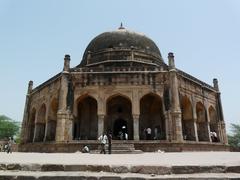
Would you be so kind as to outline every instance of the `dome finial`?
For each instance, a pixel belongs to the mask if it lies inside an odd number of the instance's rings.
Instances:
[[[117,29],[126,29],[123,27],[123,23],[121,21],[120,27]]]

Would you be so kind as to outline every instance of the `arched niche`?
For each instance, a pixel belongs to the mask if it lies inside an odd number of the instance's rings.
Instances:
[[[196,140],[194,126],[193,114],[193,110],[191,102],[189,98],[185,95],[186,96],[181,97],[181,101],[182,119],[182,129],[184,141],[185,140],[195,141]]]
[[[210,124],[210,131],[212,142],[219,142],[219,133],[218,126],[217,115],[216,111],[213,106],[210,106],[208,110],[209,114]]]
[[[46,131],[46,141],[53,141],[55,140],[56,130],[57,118],[58,102],[57,98],[53,98],[51,101],[48,113],[48,117],[46,129],[47,133]]]
[[[78,140],[95,140],[97,139],[98,127],[97,108],[97,100],[90,96],[83,96],[85,97],[80,97],[77,101],[77,116],[74,121],[73,128],[73,139]]]
[[[153,140],[166,139],[166,135],[165,120],[163,112],[163,105],[162,100],[158,95],[151,93],[144,95],[140,100],[140,108],[139,127],[140,139],[152,139]],[[146,131],[147,127],[151,129],[151,136],[147,136],[149,137],[147,138]]]
[[[105,121],[104,128],[105,126],[105,131],[111,131],[113,135],[113,139],[121,139],[121,134],[123,133],[127,133],[128,135],[128,139],[133,139],[133,126],[132,109],[132,105],[131,101],[128,97],[118,94],[112,96],[108,98],[106,102],[107,102],[106,111],[107,111]]]
[[[201,102],[197,102],[196,106],[197,120],[197,127],[198,137],[199,141],[209,141],[208,122],[207,124],[206,111],[204,106]]]
[[[38,112],[37,116],[37,120],[35,124],[35,137],[34,141],[37,142],[43,142],[44,140],[45,133],[46,119],[46,105],[44,104],[42,104]]]

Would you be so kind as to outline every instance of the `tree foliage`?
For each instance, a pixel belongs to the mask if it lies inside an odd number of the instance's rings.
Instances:
[[[14,121],[10,118],[6,116],[2,115],[0,115],[0,139],[5,139],[7,138],[17,136],[15,135],[19,134],[20,125],[19,122],[16,122]]]
[[[232,135],[228,135],[228,139],[229,145],[233,146],[234,147],[240,147],[240,125],[236,124],[231,124],[231,127]]]

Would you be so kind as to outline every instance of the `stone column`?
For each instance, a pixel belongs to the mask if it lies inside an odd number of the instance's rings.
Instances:
[[[30,132],[29,134],[30,126],[29,128],[30,123],[28,122],[29,120],[29,114],[30,108],[29,110],[30,102],[30,95],[32,91],[33,83],[33,81],[29,81],[28,85],[28,89],[26,97],[25,104],[23,119],[22,123],[21,138],[21,143],[26,143],[29,137]]]
[[[135,140],[139,140],[139,114],[133,114],[133,132],[134,134],[133,139]]]
[[[98,137],[103,134],[104,130],[104,121],[105,115],[103,114],[99,114],[98,117]]]
[[[171,114],[170,110],[166,111],[165,111],[164,115],[165,119],[165,123],[166,135],[166,140],[171,141],[172,137],[172,123]]]
[[[174,133],[173,141],[174,140],[178,142],[183,142],[182,128],[181,115],[181,111],[179,99],[178,85],[177,72],[176,67],[175,69],[174,57],[173,53],[169,53],[168,55],[169,65],[169,71],[170,79],[169,77],[170,82],[171,96],[171,113],[173,125]]]
[[[56,138],[55,136],[55,138],[57,142],[67,141],[72,140],[72,124],[73,118],[72,113],[67,105],[67,101],[68,87],[69,80],[68,80],[70,73],[70,57],[69,55],[65,55],[64,62],[64,66],[63,71],[61,77],[61,84],[59,96],[59,103],[57,115]]]
[[[219,90],[218,80],[215,77],[213,80],[213,84],[216,91],[216,102],[217,112],[218,120],[220,124],[221,128],[220,129],[219,134],[221,134],[222,139],[222,143],[227,144],[228,144],[228,141],[226,131],[225,125],[223,112],[222,107],[221,98],[221,94]]]
[[[207,135],[210,142],[212,142],[211,135],[210,130],[211,132],[210,127],[210,121],[209,112],[207,108],[206,107],[206,111],[207,125],[206,123],[207,129]]]
[[[195,138],[196,142],[199,142],[198,134],[197,127],[197,118],[196,107],[194,97],[192,97],[193,101],[193,105],[194,104],[192,109],[193,111],[193,116],[194,126]]]

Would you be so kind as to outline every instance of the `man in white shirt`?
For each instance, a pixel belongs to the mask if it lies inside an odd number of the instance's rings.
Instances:
[[[100,154],[104,153],[105,154],[106,154],[105,145],[106,147],[107,139],[108,139],[106,134],[104,133],[101,135],[100,136],[98,139],[99,140],[101,145],[101,149]]]

